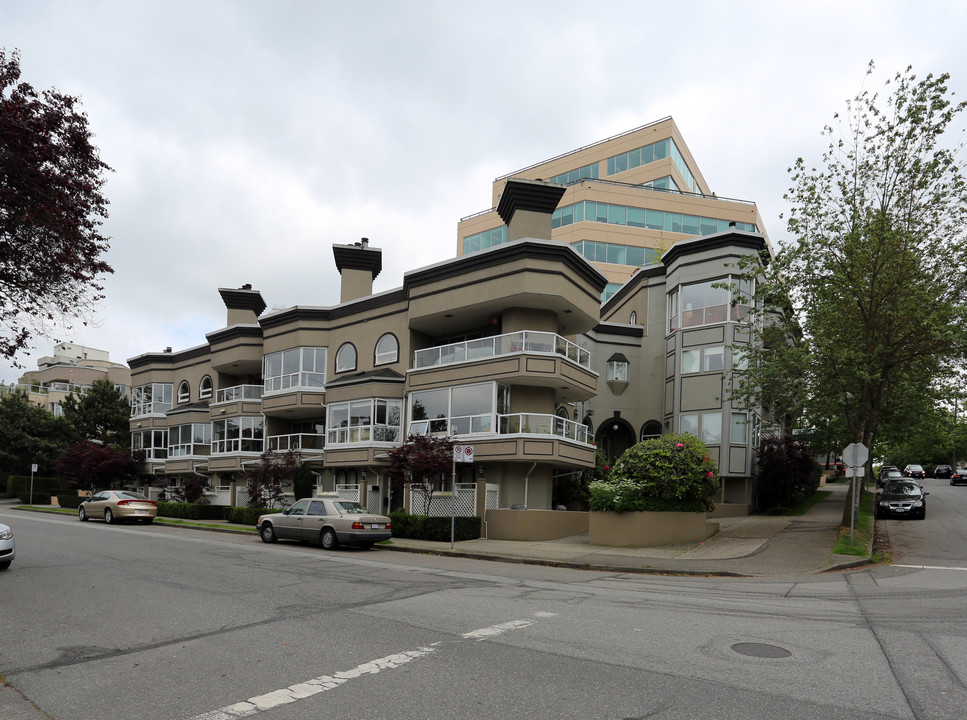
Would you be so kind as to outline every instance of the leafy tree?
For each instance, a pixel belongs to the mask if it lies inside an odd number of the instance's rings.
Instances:
[[[65,480],[68,487],[76,489],[103,488],[119,489],[125,484],[135,479],[137,475],[138,463],[128,450],[103,446],[86,440],[74,444],[63,451],[56,459],[55,466],[59,476]]]
[[[703,511],[709,507],[708,498],[720,487],[715,464],[710,458],[706,446],[697,438],[689,434],[668,434],[640,442],[627,450],[614,464],[605,480],[590,483],[590,510],[622,512],[629,511],[666,511],[670,510]]]
[[[391,479],[394,491],[402,491],[403,485],[408,479],[414,489],[423,493],[425,506],[423,514],[428,514],[433,492],[443,486],[442,478],[452,470],[454,441],[448,437],[437,437],[420,434],[410,434],[406,443],[389,452],[389,466],[386,472]]]
[[[293,475],[293,487],[295,500],[311,497],[314,491],[314,477],[311,469],[306,463],[299,463]]]
[[[864,91],[847,105],[846,127],[824,129],[831,141],[819,167],[811,169],[801,157],[791,169],[792,187],[785,197],[793,204],[787,227],[795,240],[781,248],[758,284],[756,308],[750,328],[758,342],[752,343],[746,380],[737,394],[750,408],[762,404],[776,420],[804,413],[807,424],[827,432],[822,444],[834,448],[858,441],[873,449],[880,427],[908,422],[901,410],[916,398],[930,397],[964,359],[967,300],[967,187],[956,151],[941,145],[946,129],[966,104],[951,102],[947,74],[919,79],[908,69],[886,84],[892,90],[886,98]],[[792,429],[789,421],[777,423],[787,432]]]
[[[84,394],[67,396],[62,405],[65,418],[69,421],[82,439],[97,441],[106,446],[130,447],[130,404],[119,389],[108,380],[96,380]]]
[[[20,54],[0,50],[0,299],[0,357],[11,359],[29,344],[34,334],[48,335],[55,323],[69,330],[74,320],[90,314],[104,293],[99,277],[114,270],[102,259],[110,244],[99,230],[107,213],[108,200],[103,196],[104,173],[112,169],[101,160],[78,98],[51,89],[38,93],[30,84],[20,81]]]
[[[248,493],[249,497],[248,506],[253,507],[263,507],[267,508],[284,507],[288,504],[284,490],[284,485],[292,480],[296,471],[296,455],[294,451],[290,450],[283,453],[268,451],[262,454],[259,465],[246,473]]]
[[[0,397],[0,475],[29,474],[32,464],[37,464],[40,475],[53,473],[55,460],[74,439],[71,425],[62,417],[56,417],[46,410],[29,402],[27,393],[16,391]]]

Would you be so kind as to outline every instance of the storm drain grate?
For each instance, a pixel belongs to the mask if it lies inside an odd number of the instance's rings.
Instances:
[[[748,656],[762,658],[771,658],[775,659],[791,657],[792,653],[784,648],[770,644],[758,643],[739,643],[732,645],[732,649],[738,653]]]

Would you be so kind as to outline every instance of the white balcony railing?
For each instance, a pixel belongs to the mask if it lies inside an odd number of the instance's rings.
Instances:
[[[309,452],[323,453],[325,444],[325,435],[319,434],[302,433],[301,434],[276,435],[267,437],[268,450],[275,452],[300,451],[304,453]]]
[[[240,385],[217,390],[216,395],[216,403],[249,400],[261,400],[263,387],[260,385]]]
[[[458,363],[475,361],[486,358],[519,353],[533,353],[558,354],[587,369],[591,368],[590,353],[574,343],[554,333],[534,331],[522,331],[471,340],[418,350],[414,354],[414,369],[420,369]]]
[[[496,434],[502,435],[534,434],[555,436],[563,439],[584,444],[590,444],[588,428],[583,424],[551,414],[523,413],[497,415]],[[456,437],[468,437],[494,435],[494,416],[488,414],[412,421],[408,432],[414,434],[449,435]]]

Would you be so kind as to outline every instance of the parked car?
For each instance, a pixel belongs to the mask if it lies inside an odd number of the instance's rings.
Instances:
[[[949,485],[956,485],[962,483],[967,483],[967,469],[963,468],[959,468],[950,474]]]
[[[15,556],[15,543],[12,529],[6,524],[0,523],[0,570],[4,570],[9,567]]]
[[[876,516],[880,518],[894,516],[898,517],[903,516],[924,519],[926,510],[925,498],[929,493],[924,491],[918,483],[910,479],[890,481],[877,496],[876,503]]]
[[[146,524],[151,524],[157,515],[157,503],[137,492],[108,490],[97,492],[81,503],[78,509],[78,516],[80,521],[86,521],[92,518],[103,519],[107,524],[129,520],[136,520]]]
[[[921,479],[925,478],[925,472],[922,466],[915,464],[909,464],[904,467],[903,475],[910,478]]]
[[[936,467],[934,473],[934,478],[943,479],[950,479],[953,473],[953,469],[950,465],[942,464]]]
[[[882,469],[876,483],[877,487],[883,488],[890,480],[900,480],[904,478],[903,474],[897,469],[891,466],[891,469]]]
[[[377,542],[390,539],[392,535],[390,518],[382,515],[370,514],[357,502],[326,498],[309,498],[300,500],[283,512],[263,515],[258,518],[257,529],[262,542],[271,543],[281,539],[290,539],[318,543],[327,550],[335,549],[341,544],[352,544],[368,549]]]

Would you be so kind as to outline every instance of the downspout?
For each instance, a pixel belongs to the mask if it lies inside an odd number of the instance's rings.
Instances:
[[[536,467],[538,463],[535,461],[531,467],[525,475],[525,488],[524,505],[524,509],[527,510],[528,508],[528,499],[529,477],[530,475]]]

